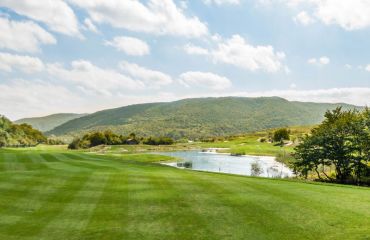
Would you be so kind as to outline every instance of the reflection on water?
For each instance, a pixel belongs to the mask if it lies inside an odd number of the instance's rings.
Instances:
[[[165,164],[175,167],[214,172],[228,173],[251,176],[271,177],[276,178],[289,177],[293,176],[293,172],[283,164],[276,161],[274,157],[262,156],[232,156],[224,154],[211,153],[207,152],[189,151],[180,151],[178,152],[171,152],[161,153],[159,154],[171,156],[182,159],[175,163],[169,163]]]

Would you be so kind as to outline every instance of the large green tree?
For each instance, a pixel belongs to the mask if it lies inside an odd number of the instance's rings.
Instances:
[[[335,180],[342,183],[349,182],[355,182],[360,183],[363,177],[368,177],[369,147],[370,138],[369,129],[369,110],[367,109],[361,112],[355,110],[343,111],[340,107],[334,110],[326,112],[324,121],[317,127],[312,130],[311,134],[304,137],[302,143],[296,147],[296,151],[295,156],[297,160],[295,164],[295,170],[305,177],[311,171],[316,173],[319,179],[325,178],[331,180]],[[333,167],[335,172],[333,177],[325,170],[325,166]]]

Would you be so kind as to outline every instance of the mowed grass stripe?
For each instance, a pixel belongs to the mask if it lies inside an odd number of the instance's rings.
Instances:
[[[228,182],[224,179],[220,183],[217,175],[209,175],[202,173],[194,180],[210,194],[224,205],[230,207],[230,214],[223,217],[225,218],[235,222],[230,226],[234,226],[230,231],[232,238],[237,239],[243,236],[248,236],[254,239],[268,239],[272,238],[283,239],[298,239],[303,233],[306,239],[313,239],[311,232],[313,229],[307,230],[296,225],[293,219],[282,217],[285,206],[273,203],[275,200],[271,194],[264,192],[262,194],[253,187],[248,184],[243,185],[241,182]],[[238,226],[243,226],[243,228],[238,228]],[[195,179],[193,174],[192,179]]]
[[[300,204],[297,208],[301,209],[309,204],[312,209],[311,211],[317,211],[317,215],[327,214],[328,216],[335,216],[338,211],[343,212],[348,211],[355,215],[359,220],[362,217],[370,216],[370,209],[366,206],[369,202],[368,196],[370,192],[368,188],[358,188],[350,186],[342,186],[326,184],[297,184],[296,182],[279,180],[254,178],[248,179],[251,181],[240,181],[240,177],[236,177],[227,179],[232,183],[230,184],[238,182],[244,185],[247,184],[258,192],[270,194],[281,201],[288,201],[289,203]],[[353,203],[356,202],[356,208],[353,208]],[[338,201],[342,196],[345,200]],[[330,195],[330,202],[327,200]],[[331,208],[327,208],[329,203]],[[324,212],[322,210],[324,209],[328,209]],[[370,225],[370,219],[368,219],[369,223]],[[355,190],[356,194],[353,194]]]
[[[18,161],[17,158],[17,154],[15,153],[5,153],[1,156],[3,157],[4,166],[6,171],[24,171],[25,169],[25,168],[24,164]]]
[[[178,185],[189,183],[180,180],[174,171],[165,171],[158,174],[158,167],[153,167],[148,171],[143,171],[134,175],[129,177],[129,219],[130,219],[128,227],[130,239],[186,239],[192,231],[192,239],[205,239],[205,235],[210,239],[214,239],[215,235],[207,226],[207,219],[193,211],[192,205],[192,201],[188,199],[189,192],[182,192]]]
[[[171,234],[172,230],[165,218],[168,218],[170,214],[168,211],[168,205],[161,205],[160,202],[164,203],[165,195],[170,193],[172,189],[168,188],[166,193],[162,192],[158,185],[159,185],[154,176],[148,171],[144,172],[133,172],[129,175],[128,190],[129,188],[128,201],[129,208],[128,211],[128,216],[130,220],[127,225],[127,230],[131,239],[146,239],[150,236],[154,239],[169,239],[167,234]],[[162,234],[164,233],[158,229],[166,229],[166,234]]]
[[[82,157],[82,154],[79,154],[63,153],[60,155],[56,155],[59,156],[59,160],[61,158],[63,158],[63,160],[69,160],[67,164],[71,164],[75,166],[82,166],[87,167],[92,170],[98,170],[96,169],[103,170],[115,170],[118,168],[110,166],[110,164],[105,164],[92,159],[87,157]]]
[[[42,153],[40,154],[43,159],[47,162],[59,162],[59,161],[55,156],[53,153]]]
[[[32,163],[36,165],[38,169],[48,169],[49,167],[44,158],[42,158],[40,154],[36,152],[37,153],[28,154],[28,157],[31,159]]]
[[[194,172],[186,171],[182,171],[174,176],[171,182],[177,186],[177,191],[184,193],[184,198],[182,204],[178,207],[182,207],[184,212],[191,211],[191,214],[187,224],[187,230],[190,231],[197,230],[193,236],[196,239],[207,239],[211,236],[209,239],[266,239],[264,232],[259,226],[247,226],[244,215],[239,213],[239,209],[235,210],[233,206],[224,202],[220,197],[217,191],[209,186],[200,184],[198,177]],[[189,236],[184,230],[184,236]]]
[[[78,172],[85,169],[81,169],[81,167],[72,166],[71,164],[67,164],[63,162],[62,162],[54,155],[57,154],[52,152],[50,153],[41,153],[40,156],[48,163],[46,163],[49,168],[56,170],[72,172]]]
[[[0,173],[6,170],[5,164],[6,166],[5,159],[5,153],[0,152]]]
[[[80,173],[81,174],[75,174],[70,176],[61,186],[57,186],[52,194],[47,194],[43,195],[41,192],[41,197],[42,205],[35,211],[29,214],[25,214],[19,221],[14,224],[9,225],[5,226],[1,232],[7,235],[12,236],[17,236],[21,238],[30,237],[35,237],[42,231],[44,227],[61,213],[69,202],[74,198],[75,194],[79,192],[82,187],[89,177],[89,175]]]
[[[42,175],[43,178],[37,179],[33,182],[34,184],[25,188],[22,186],[17,186],[18,192],[17,196],[11,195],[12,199],[5,199],[10,195],[4,196],[6,205],[1,205],[0,214],[3,216],[0,221],[3,225],[4,228],[7,225],[14,224],[18,221],[24,217],[24,215],[30,214],[40,209],[44,203],[46,197],[52,194],[61,186],[66,182],[67,178],[63,177],[63,178],[58,177],[53,174],[48,175]]]
[[[127,174],[123,172],[119,173],[113,173],[110,174],[99,201],[96,206],[88,224],[81,234],[78,239],[108,239],[106,240],[115,239],[128,239],[127,231],[126,229],[129,221],[128,216],[128,193]]]
[[[300,198],[307,203],[314,201],[316,201],[318,205],[323,206],[320,202],[327,202],[328,196],[335,196],[330,198],[330,205],[341,208],[337,210],[343,211],[344,210],[353,212],[357,214],[370,216],[370,209],[367,204],[369,204],[369,196],[370,190],[369,188],[350,186],[340,186],[332,184],[297,184],[294,182],[285,182],[284,187],[285,188],[281,188],[279,181],[273,181],[268,185],[282,193],[281,196],[289,194],[293,194]],[[354,202],[356,203],[356,208],[352,207]],[[370,218],[368,218],[369,224],[370,226]],[[322,191],[323,188],[326,191]],[[356,192],[356,194],[352,193]]]
[[[48,179],[48,173],[39,173],[35,175],[28,174],[20,175],[13,176],[15,175],[8,175],[9,177],[5,179],[3,177],[0,183],[0,214],[6,213],[8,211],[13,211],[14,207],[12,204],[28,195],[33,187],[38,186],[43,179]]]
[[[24,153],[20,153],[16,154],[16,159],[17,163],[23,164],[26,171],[27,170],[31,171],[34,170],[39,170],[42,168],[48,168],[44,165],[46,164],[42,164],[43,159],[41,160],[36,157],[37,153],[33,152],[26,152]]]
[[[225,176],[221,178],[212,175],[200,174],[201,184],[207,185],[207,188],[212,188],[208,183],[215,184],[214,188],[218,190],[224,197],[219,198],[231,204],[235,203],[237,209],[242,212],[249,206],[253,206],[255,213],[260,213],[260,216],[254,213],[254,218],[257,224],[264,223],[265,228],[270,230],[272,236],[283,234],[282,236],[287,236],[290,238],[297,238],[303,233],[306,239],[315,239],[326,235],[335,236],[339,239],[343,237],[343,229],[350,224],[358,222],[357,224],[366,224],[369,220],[366,215],[351,214],[353,218],[348,219],[348,213],[339,205],[334,206],[328,201],[332,196],[323,191],[318,195],[326,195],[324,201],[318,200],[315,195],[297,194],[294,190],[284,191],[291,185],[298,185],[292,182],[266,179],[245,179],[238,177],[231,177]],[[358,239],[358,234],[364,234],[353,229],[355,231],[346,233],[354,239]],[[326,187],[311,184],[306,186],[313,188],[318,187]],[[243,202],[242,208],[238,205]],[[245,212],[250,212],[247,208]]]
[[[68,153],[68,156],[72,155],[72,158],[74,158],[77,160],[83,161],[83,162],[87,161],[90,163],[111,168],[116,170],[127,169],[127,164],[130,164],[126,161],[122,161],[121,156],[114,156],[102,155],[91,153]],[[136,167],[132,164],[131,165],[132,167]]]
[[[99,200],[105,188],[109,175],[105,174],[98,173],[91,175],[84,185],[71,201],[65,206],[64,210],[49,223],[38,236],[41,239],[81,239],[81,231],[87,226]]]

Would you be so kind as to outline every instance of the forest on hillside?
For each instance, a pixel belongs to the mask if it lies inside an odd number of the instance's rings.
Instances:
[[[15,124],[5,117],[0,115],[0,147],[6,147],[10,146],[12,147],[33,146],[47,141],[47,139],[40,131],[35,129],[31,126],[27,124]]]

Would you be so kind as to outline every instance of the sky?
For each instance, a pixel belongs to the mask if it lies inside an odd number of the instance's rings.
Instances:
[[[104,109],[124,106],[138,103],[172,101],[185,98],[231,96],[257,97],[262,96],[279,96],[290,100],[316,102],[342,102],[359,105],[370,105],[370,0],[120,0],[0,0],[0,113],[13,120],[25,117],[41,116],[63,112],[89,113]]]

